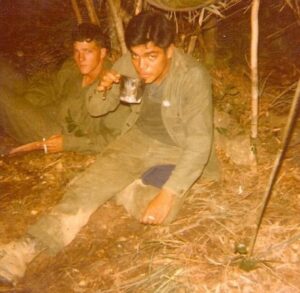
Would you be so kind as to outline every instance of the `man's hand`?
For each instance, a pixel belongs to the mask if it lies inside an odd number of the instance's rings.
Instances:
[[[61,135],[54,135],[49,138],[49,139],[41,141],[37,141],[30,143],[22,145],[11,150],[8,154],[10,156],[17,155],[15,154],[30,152],[36,150],[44,150],[45,153],[54,153],[63,151],[63,136]]]
[[[98,91],[104,91],[108,90],[112,87],[113,83],[118,83],[120,79],[120,74],[112,70],[108,71],[106,71],[102,76],[100,80],[99,84],[97,88]]]
[[[144,224],[151,224],[155,225],[162,224],[166,218],[172,206],[172,204],[174,199],[175,193],[169,190],[165,189],[161,189],[159,193],[151,200],[146,209],[140,221]]]
[[[48,139],[43,142],[46,146],[49,153],[53,153],[62,152],[63,150],[63,136],[61,135],[53,135]],[[43,148],[44,150],[44,145]]]

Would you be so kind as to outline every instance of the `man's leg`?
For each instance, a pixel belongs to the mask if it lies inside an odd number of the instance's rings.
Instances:
[[[116,196],[116,203],[123,206],[128,213],[139,221],[148,205],[153,198],[160,192],[160,188],[156,187],[152,185],[147,185],[142,182],[142,179],[137,179],[129,185]],[[164,224],[168,224],[172,222],[176,217],[179,211],[182,206],[185,196],[183,193],[182,195],[178,196],[173,200],[172,207],[169,213],[163,223]]]
[[[136,178],[138,178],[145,168],[145,157],[148,147],[147,142],[139,142],[135,132],[130,132],[112,143],[103,153],[98,156],[94,164],[82,173],[77,176],[69,185],[64,196],[58,205],[53,208],[49,215],[44,216],[35,224],[29,228],[28,233],[35,238],[46,245],[50,253],[56,253],[62,249],[71,242],[79,231],[87,222],[92,213],[94,213],[98,207],[114,196]]]
[[[136,178],[140,177],[148,168],[157,164],[174,163],[178,155],[178,150],[173,151],[170,147],[161,148],[157,150],[158,145],[154,141],[135,130],[129,132],[112,143],[102,154],[98,156],[95,163],[89,168],[75,179],[69,186],[63,198],[59,204],[53,208],[49,215],[44,216],[34,225],[28,228],[28,233],[35,243],[40,247],[45,247],[47,251],[54,254],[58,252],[71,242],[82,227],[87,223],[90,216],[97,208],[124,188]],[[1,269],[7,268],[7,262],[3,262],[0,258],[0,277],[1,275]],[[11,274],[15,281],[23,275],[15,276]],[[26,246],[25,254],[30,252],[30,247]],[[26,254],[22,256],[26,259]]]
[[[43,137],[47,138],[53,135],[61,132],[61,128],[55,119],[50,119],[46,110],[42,110],[37,108],[32,105],[21,96],[13,95],[10,91],[0,88],[0,126],[4,131],[6,133],[21,143],[26,143],[42,139]]]
[[[101,205],[113,196],[137,177],[139,176],[143,163],[141,159],[144,152],[142,147],[137,150],[132,152],[134,138],[130,135],[125,135],[100,155],[96,159],[95,163],[71,182],[59,204],[54,207],[50,213],[39,219],[37,223],[29,227],[27,235],[24,238],[0,247],[0,280],[12,283],[23,277],[27,265],[38,253],[43,247],[49,254],[56,254],[73,240],[81,228],[86,225],[90,216]]]
[[[110,144],[97,158],[95,163],[71,182],[67,189],[63,198],[57,206],[53,208],[50,214],[42,218],[34,225],[30,227],[28,233],[46,245],[51,253],[56,253],[71,242],[79,231],[87,222],[92,213],[94,213],[98,207],[117,194],[132,182],[139,177],[150,167],[160,164],[175,164],[180,154],[180,149],[174,146],[165,145],[142,134],[139,130],[133,129]]]
[[[151,200],[160,192],[161,188],[168,179],[176,165],[177,161],[181,153],[181,148],[171,145],[167,145],[158,141],[149,138],[144,138],[148,145],[148,149],[144,156],[145,159],[143,172],[139,174],[139,178],[137,178],[119,193],[116,196],[116,202],[124,207],[129,214],[138,220],[140,220]],[[168,224],[174,220],[184,201],[186,190],[181,194],[179,194],[174,198],[171,209],[163,224]]]

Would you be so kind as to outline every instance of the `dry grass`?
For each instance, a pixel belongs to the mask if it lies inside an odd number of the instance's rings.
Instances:
[[[256,265],[254,271],[246,272],[239,268],[245,256],[236,251],[237,244],[243,244],[247,246],[254,232],[258,208],[261,202],[261,195],[266,183],[266,171],[270,166],[261,166],[259,172],[259,183],[257,176],[248,171],[247,175],[240,176],[241,171],[227,164],[224,169],[228,172],[223,176],[223,181],[219,186],[209,184],[205,185],[197,184],[188,199],[184,213],[174,224],[167,228],[162,228],[151,236],[151,241],[143,241],[136,256],[139,260],[137,265],[117,273],[117,277],[113,287],[107,290],[102,290],[98,292],[173,292],[238,292],[285,292],[300,291],[297,277],[300,273],[298,252],[300,243],[298,212],[300,203],[299,198],[299,181],[292,179],[286,174],[282,174],[282,183],[275,189],[278,196],[285,188],[289,188],[289,198],[274,196],[267,210],[253,257]]]
[[[257,216],[272,164],[272,156],[262,150],[266,157],[259,166],[258,173],[253,173],[250,168],[236,166],[219,151],[223,172],[222,181],[218,184],[210,182],[198,182],[194,185],[176,222],[167,227],[145,227],[127,216],[123,209],[110,202],[99,209],[92,218],[89,224],[79,234],[73,243],[57,256],[53,258],[43,254],[30,265],[26,277],[13,292],[163,292],[300,292],[299,282],[300,266],[299,249],[300,245],[299,222],[300,195],[299,173],[299,161],[293,161],[300,147],[290,149],[289,158],[285,161],[261,226],[253,255],[254,269],[248,272],[242,269],[247,259],[243,253],[243,248],[248,246],[256,228]],[[23,234],[27,226],[34,222],[39,215],[48,211],[61,197],[64,184],[93,161],[92,155],[88,157],[72,154],[46,156],[38,153],[17,158],[1,160],[1,166],[4,171],[0,179],[1,195],[1,219],[0,226],[3,243],[16,238]],[[0,292],[9,292],[7,287]]]

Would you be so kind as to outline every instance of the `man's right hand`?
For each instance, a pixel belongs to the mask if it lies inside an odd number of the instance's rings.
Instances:
[[[97,90],[103,92],[110,89],[114,83],[119,83],[120,77],[121,75],[115,71],[111,70],[110,71],[106,71],[102,76],[100,80],[98,87],[97,85]]]

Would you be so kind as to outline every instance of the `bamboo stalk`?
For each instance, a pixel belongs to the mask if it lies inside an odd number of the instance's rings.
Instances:
[[[196,36],[191,36],[187,51],[187,54],[191,54],[193,53],[195,49],[196,43],[198,37]]]
[[[78,6],[77,0],[71,0],[72,6],[73,9],[77,20],[77,23],[80,24],[83,22],[83,19]]]
[[[112,14],[116,30],[121,49],[122,54],[124,54],[127,52],[126,43],[125,45],[124,30],[122,20],[118,15],[117,10],[116,8],[113,0],[108,0],[109,7]]]
[[[143,4],[143,0],[137,0],[136,6],[135,9],[135,15],[139,14],[142,10]]]
[[[256,230],[250,245],[249,254],[250,258],[252,256],[259,229],[261,225],[262,219],[268,203],[270,199],[272,190],[282,164],[282,161],[288,145],[296,118],[300,100],[300,79],[299,79],[294,97],[291,107],[284,133],[283,140],[281,148],[278,153],[276,158],[274,164],[269,180],[264,196],[260,212],[258,216],[257,225]]]
[[[259,97],[258,84],[258,64],[257,60],[258,48],[259,28],[258,19],[260,0],[253,0],[251,12],[251,58],[251,88],[252,102],[251,104],[252,108],[251,127],[251,136],[252,144],[250,153],[253,164],[256,165],[257,160],[256,159],[256,142],[258,134],[258,101]]]
[[[85,0],[85,4],[89,15],[89,17],[92,23],[98,25],[99,27],[100,23],[94,6],[93,0]]]

